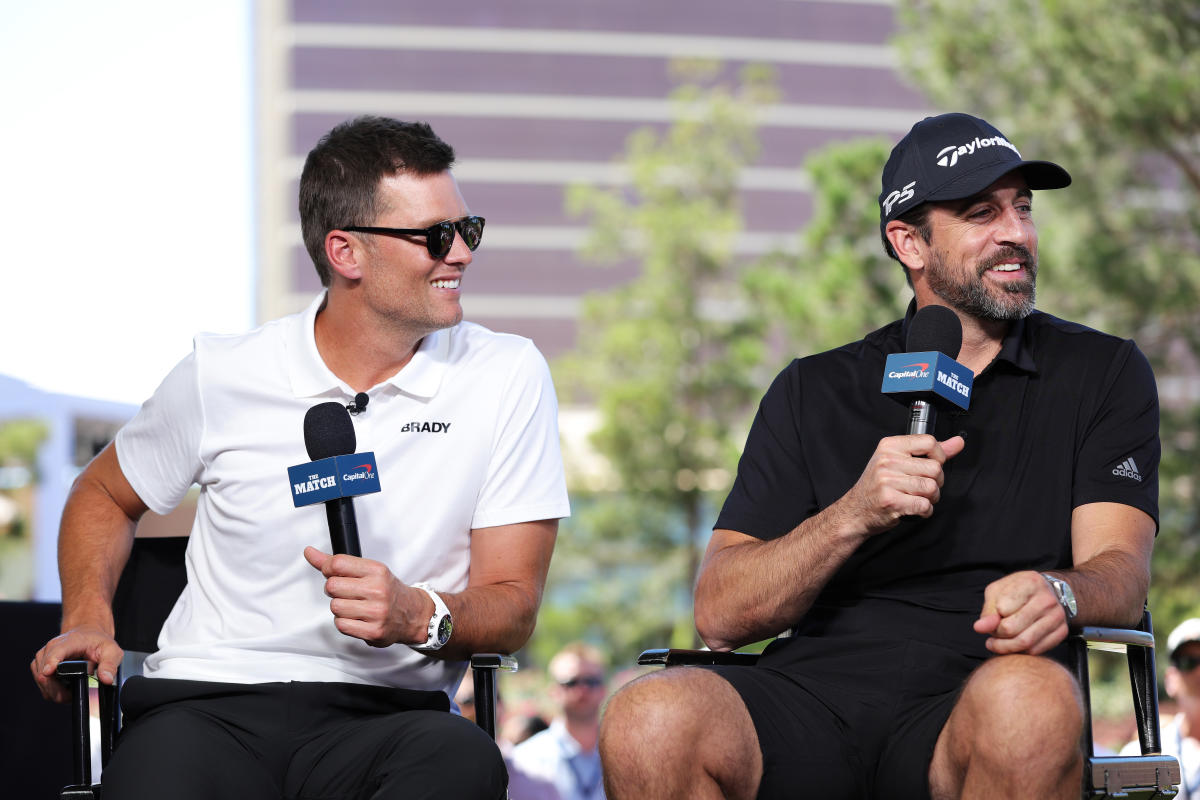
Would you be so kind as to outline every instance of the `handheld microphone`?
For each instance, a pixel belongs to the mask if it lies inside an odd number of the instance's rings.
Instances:
[[[356,439],[348,409],[340,403],[329,401],[311,407],[306,413],[303,426],[305,445],[311,462],[290,467],[288,471],[295,506],[299,507],[321,502],[325,503],[333,552],[362,556],[352,496],[381,491],[373,453],[355,453]]]
[[[959,407],[965,410],[969,405],[974,373],[953,359],[960,353],[962,339],[962,325],[956,314],[945,306],[929,305],[918,310],[910,324],[905,353],[893,353],[887,357],[881,391],[909,405],[908,434],[933,433],[937,408]]]

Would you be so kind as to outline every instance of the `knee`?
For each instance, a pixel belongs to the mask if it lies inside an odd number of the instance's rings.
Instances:
[[[444,721],[423,745],[427,752],[415,755],[410,744],[398,745],[398,756],[405,766],[396,776],[401,787],[411,791],[413,773],[407,772],[416,755],[418,760],[435,766],[432,775],[425,775],[425,765],[416,768],[423,781],[432,781],[432,785],[439,787],[435,796],[450,798],[476,797],[481,798],[502,797],[508,778],[504,759],[498,747],[485,731],[472,722],[459,716],[442,712],[430,712],[444,715]],[[379,796],[393,796],[382,792]]]
[[[963,698],[970,703],[978,752],[1003,754],[1007,757],[1070,760],[1077,754],[1083,723],[1082,697],[1074,678],[1064,667],[1048,658],[1023,655],[993,657],[969,679]]]
[[[686,668],[673,668],[644,676],[626,685],[609,700],[602,716],[600,732],[600,751],[606,760],[618,757],[640,760],[657,757],[652,752],[672,749],[672,742],[685,742],[694,737],[697,726],[703,724],[704,717],[697,702],[704,695],[696,689],[690,675],[694,670]]]

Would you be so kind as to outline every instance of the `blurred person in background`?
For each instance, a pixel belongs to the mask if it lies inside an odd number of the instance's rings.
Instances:
[[[549,723],[540,714],[535,711],[509,712],[505,717],[498,737],[509,744],[516,745],[549,728]]]
[[[566,646],[551,659],[548,672],[554,683],[551,689],[552,698],[559,712],[548,729],[532,736],[513,749],[513,764],[525,773],[552,780],[563,800],[604,800],[603,779],[598,748],[600,709],[605,697],[606,682],[602,656],[597,649],[582,643],[573,643]]]
[[[1178,712],[1161,730],[1162,753],[1175,756],[1179,760],[1181,769],[1181,785],[1177,800],[1200,800],[1200,618],[1188,618],[1169,634],[1167,645],[1169,664],[1163,676],[1167,695],[1178,704]],[[1140,755],[1140,744],[1136,739],[1122,748],[1121,755]]]

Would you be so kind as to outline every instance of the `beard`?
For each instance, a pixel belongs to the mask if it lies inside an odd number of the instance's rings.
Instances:
[[[976,266],[974,274],[962,275],[963,270],[950,266],[941,251],[933,250],[930,263],[925,268],[927,283],[933,292],[956,309],[979,319],[994,321],[1015,321],[1027,316],[1035,309],[1037,260],[1029,250],[1021,246],[1010,246],[1003,249],[986,261]],[[990,286],[983,279],[986,272],[997,265],[1014,258],[1021,259],[1028,274],[1026,279]]]

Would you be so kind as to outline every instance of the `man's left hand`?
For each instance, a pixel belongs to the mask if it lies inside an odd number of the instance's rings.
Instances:
[[[989,635],[985,646],[992,652],[998,654],[1022,653],[1036,655],[1047,652],[1065,639],[1068,633],[1066,615],[1048,584],[1041,574],[1035,571],[1022,571],[1004,577],[986,586],[983,608],[973,627],[977,633]]]
[[[344,634],[362,640],[375,647],[385,647],[397,642],[408,644],[423,644],[427,638],[429,621],[434,611],[433,602],[425,592],[406,585],[396,578],[384,563],[345,554],[330,555],[310,546],[304,549],[304,558],[325,576],[324,593],[331,598],[330,609],[334,616],[337,629]]]

